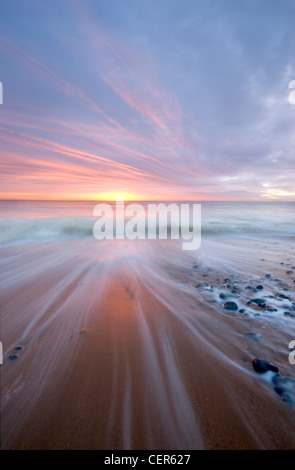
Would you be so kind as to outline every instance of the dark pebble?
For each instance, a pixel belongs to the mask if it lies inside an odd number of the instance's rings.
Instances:
[[[287,296],[284,294],[278,294],[277,297],[279,297],[283,299],[285,299],[291,301],[291,298]]]
[[[198,288],[202,288],[209,287],[207,283],[200,283],[195,286]]]
[[[227,310],[234,311],[238,310],[238,305],[234,302],[228,301],[230,302],[225,302],[224,304],[224,308]]]
[[[259,373],[264,373],[268,371],[270,371],[278,373],[278,368],[272,364],[265,360],[260,360],[262,359],[255,358],[252,362],[253,367],[256,372]]]
[[[12,354],[8,356],[8,359],[11,360],[15,360],[19,357],[18,356],[17,354]]]
[[[292,379],[288,377],[282,376],[279,375],[281,374],[277,374],[273,379],[273,383],[275,384],[274,390],[280,395],[283,401],[289,404],[294,404],[295,400],[295,380]]]
[[[256,298],[258,299],[251,299],[251,302],[256,304],[259,305],[265,305],[265,300],[263,299]]]
[[[245,313],[246,311],[246,309],[241,309],[240,308],[239,313]]]
[[[221,299],[226,299],[228,296],[223,293],[220,293],[219,296]]]
[[[231,291],[234,295],[235,294],[240,293],[240,290],[234,287]]]
[[[23,347],[19,345],[15,346],[14,349],[15,351],[19,351],[23,350]]]
[[[265,277],[269,279],[271,278],[271,274],[266,274]]]
[[[256,289],[259,290],[263,290],[263,285],[260,285],[256,286]]]
[[[292,270],[288,270],[287,272],[286,270],[286,274],[291,275],[289,274],[293,274],[293,271]]]
[[[248,285],[248,286],[245,287],[245,289],[249,290],[253,290],[253,288],[252,287]]]
[[[295,314],[291,312],[284,312],[284,316],[288,317],[295,318]]]
[[[264,309],[268,312],[277,312],[277,309],[276,309],[272,307],[267,307]]]

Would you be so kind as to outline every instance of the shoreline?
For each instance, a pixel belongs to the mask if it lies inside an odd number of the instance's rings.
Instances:
[[[282,287],[274,278],[288,269],[274,254],[270,260],[255,262],[248,256],[244,273],[224,267],[216,258],[215,250],[220,250],[214,242],[210,249],[216,268],[212,268],[209,261],[200,255],[195,266],[190,255],[176,250],[174,245],[159,244],[159,251],[151,258],[147,244],[134,245],[122,244],[118,252],[114,251],[114,244],[100,252],[98,265],[88,245],[73,242],[65,248],[59,265],[57,261],[59,255],[49,246],[38,251],[38,263],[32,272],[26,268],[36,261],[35,249],[21,255],[26,261],[24,268],[30,276],[19,279],[23,290],[3,292],[5,336],[6,344],[20,343],[22,347],[15,362],[7,359],[1,368],[2,382],[2,449],[132,449],[136,450],[235,449],[291,449],[295,447],[294,428],[295,407],[284,403],[274,389],[269,378],[254,371],[251,362],[257,356],[275,363],[283,375],[294,378],[295,368],[288,363],[288,335],[295,331],[295,319],[285,319],[281,313],[270,313],[248,307],[249,316],[241,315],[225,310],[218,294],[229,291],[224,285],[225,271],[232,287],[240,290],[240,303],[255,295],[245,289],[248,266],[252,266],[251,284],[263,283],[265,298],[269,289],[287,293],[294,299],[291,283],[293,278],[286,274]],[[231,245],[232,264],[241,251],[238,241],[237,246]],[[15,253],[15,267],[12,262],[9,269],[14,274],[19,262],[16,248],[11,248]],[[281,256],[288,257],[285,246],[274,245]],[[262,275],[271,265],[273,274],[271,280]],[[247,250],[256,259],[254,248],[248,245]],[[164,257],[163,246],[174,258]],[[41,276],[44,255],[46,277]],[[27,304],[22,318],[16,314]],[[211,289],[195,286],[207,283]],[[80,258],[73,258],[75,252]]]

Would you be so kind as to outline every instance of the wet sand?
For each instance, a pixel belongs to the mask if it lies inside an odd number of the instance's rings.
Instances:
[[[250,362],[257,356],[277,364],[281,374],[294,378],[294,367],[288,361],[288,343],[294,336],[295,319],[284,317],[279,309],[275,314],[247,307],[247,300],[259,294],[245,290],[245,286],[264,282],[264,296],[270,290],[288,293],[294,303],[293,279],[280,262],[289,256],[290,244],[270,247],[269,260],[257,262],[261,247],[247,247],[251,253],[240,267],[233,244],[230,248],[232,265],[225,267],[217,259],[213,242],[205,260],[200,254],[193,263],[192,254],[186,254],[166,241],[166,245],[141,243],[135,248],[134,243],[108,244],[94,257],[93,245],[73,242],[63,246],[36,246],[23,251],[13,247],[6,255],[6,288],[2,290],[2,337],[5,353],[5,364],[1,366],[2,422],[1,446],[5,449],[295,449],[295,406],[285,404],[274,390],[270,375],[258,375]],[[241,290],[237,302],[246,304],[246,314],[225,311],[219,293],[228,291],[224,278]],[[16,360],[9,360],[8,355],[18,343],[22,347]],[[280,282],[265,278],[265,271],[271,268],[272,276],[280,274]],[[260,336],[258,341],[244,334],[250,332]],[[286,301],[290,312],[293,303]],[[213,270],[210,255],[215,259]],[[199,286],[205,281],[209,288]]]

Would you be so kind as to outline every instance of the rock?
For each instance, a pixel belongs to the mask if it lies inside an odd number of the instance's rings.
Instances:
[[[15,351],[19,351],[23,350],[23,347],[19,345],[15,346],[14,349]]]
[[[291,301],[291,298],[287,296],[284,294],[278,294],[277,297],[279,297],[283,299],[285,299]]]
[[[265,360],[262,360],[258,358],[256,358],[252,361],[252,365],[254,369],[257,373],[264,373],[268,371],[270,371],[278,373],[278,371],[279,371],[277,367]]]
[[[251,299],[251,302],[256,304],[260,306],[262,306],[266,305],[265,302],[265,301],[266,300],[257,298],[255,299]]]
[[[260,340],[260,336],[259,334],[248,332],[250,333],[244,333],[244,336],[257,342]]]
[[[88,330],[84,328],[82,328],[79,332],[80,334],[84,334],[87,333]]]
[[[260,285],[256,286],[256,289],[259,290],[263,290],[264,286],[263,288],[263,285]]]
[[[272,307],[266,307],[264,310],[268,312],[277,312],[277,309],[276,309]]]
[[[253,290],[253,287],[252,287],[248,285],[248,286],[245,287],[245,289],[249,290]]]
[[[291,275],[289,274],[293,274],[293,271],[292,270],[288,270],[287,269],[286,274]]]
[[[295,400],[295,380],[285,376],[280,376],[280,374],[278,374],[273,378],[273,382],[275,386],[274,389],[276,393],[280,395],[283,401],[289,404],[294,404]]]
[[[240,308],[239,313],[243,313],[242,314],[246,312],[246,309],[241,309]]]
[[[265,274],[265,277],[269,279],[271,278],[271,274]]]
[[[219,296],[221,299],[226,299],[228,296],[223,293],[220,293]]]
[[[284,316],[292,318],[295,318],[295,314],[291,312],[284,312]]]
[[[235,302],[229,301],[224,303],[224,308],[227,310],[234,311],[238,310],[238,306]]]
[[[195,286],[198,288],[207,288],[210,286],[206,283],[200,283]]]
[[[258,308],[263,309],[267,307],[267,306],[264,300],[262,299],[252,299],[246,303],[253,308]]]
[[[233,287],[231,291],[234,295],[235,294],[240,293],[240,290],[238,288],[234,287]]]
[[[10,354],[8,357],[9,360],[14,360],[18,359],[19,356],[16,354]]]

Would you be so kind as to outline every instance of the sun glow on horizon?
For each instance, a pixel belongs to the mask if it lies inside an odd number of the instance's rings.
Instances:
[[[125,192],[117,192],[113,191],[115,192],[107,192],[96,195],[95,199],[99,200],[108,201],[122,201],[124,200],[129,201],[141,199],[139,197],[134,194]]]

